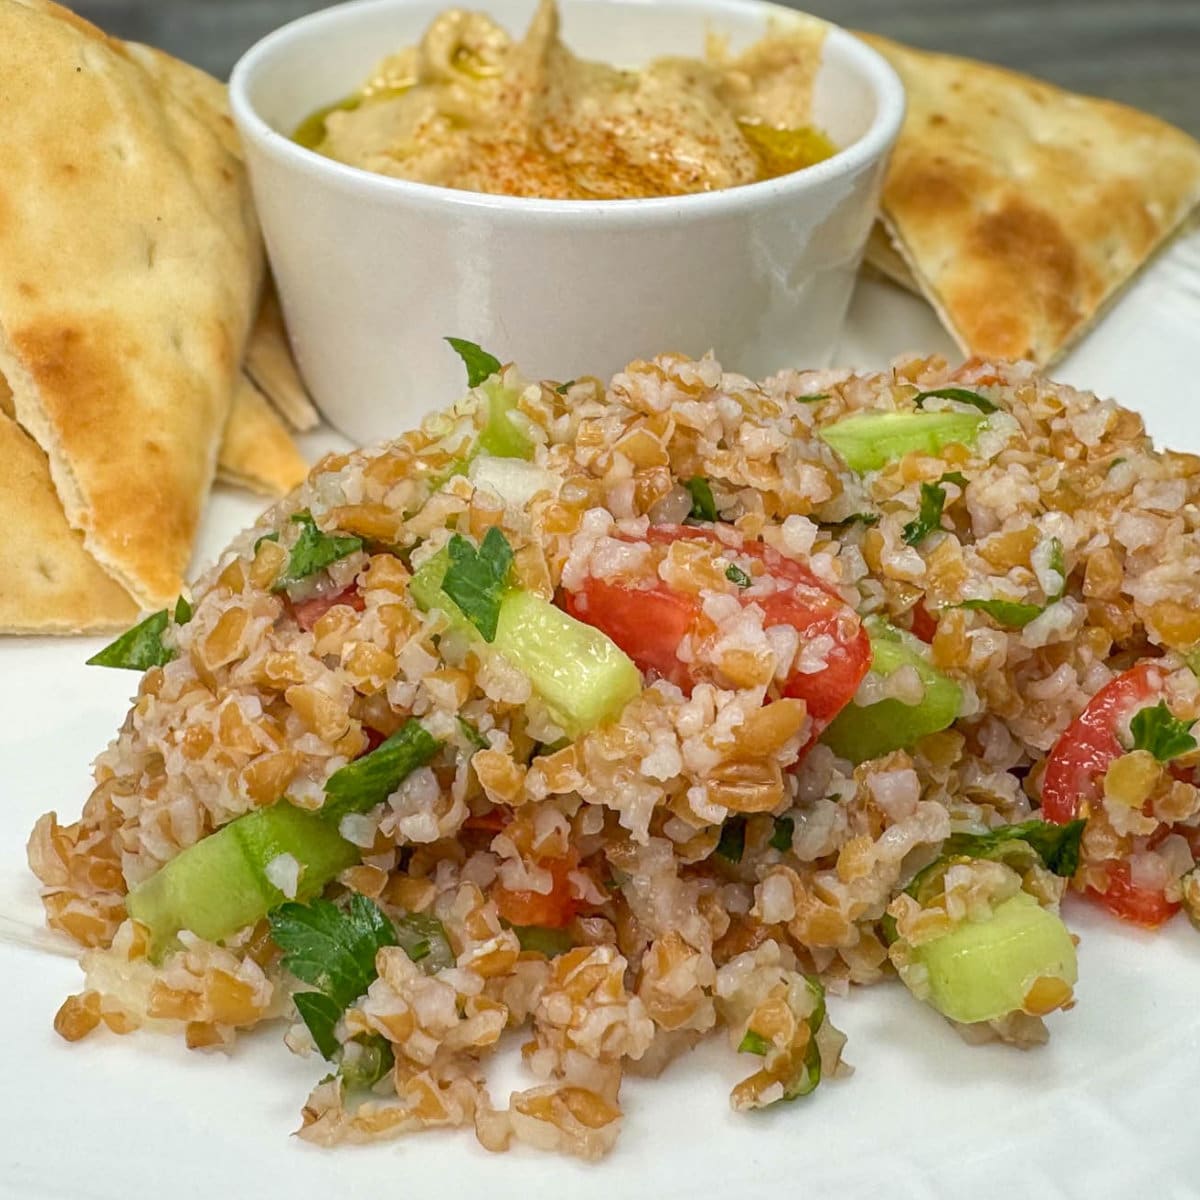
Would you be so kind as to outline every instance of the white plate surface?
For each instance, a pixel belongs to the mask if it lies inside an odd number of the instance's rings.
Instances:
[[[42,931],[35,885],[24,866],[24,840],[37,815],[51,807],[72,821],[89,791],[90,762],[122,720],[134,677],[82,665],[99,643],[83,640],[5,639],[0,657],[0,1197],[24,1200],[210,1200],[214,1196],[305,1199],[431,1195],[446,1198],[612,1200],[616,1197],[704,1200],[835,1195],[850,1198],[1197,1196],[1200,1150],[1193,1118],[1200,1053],[1200,942],[1182,917],[1155,936],[1119,927],[1088,906],[1069,901],[1068,920],[1082,936],[1077,1008],[1051,1018],[1050,1045],[1026,1054],[996,1046],[971,1048],[894,982],[832,1001],[832,1017],[847,1033],[854,1076],[822,1087],[808,1100],[746,1117],[730,1112],[726,1094],[741,1072],[723,1038],[715,1038],[657,1081],[630,1081],[622,1091],[626,1122],[615,1153],[591,1167],[521,1149],[497,1158],[480,1149],[470,1132],[425,1134],[365,1149],[319,1150],[292,1137],[300,1105],[324,1066],[289,1054],[274,1027],[243,1038],[230,1056],[197,1054],[159,1036],[98,1034],[73,1047],[59,1040],[50,1023],[61,998],[81,986],[69,949]],[[1156,439],[1200,452],[1200,392],[1196,369],[1200,323],[1200,232],[1194,232],[1155,263],[1055,375],[1141,409]],[[861,282],[838,361],[870,367],[908,348],[956,354],[928,308],[888,284]],[[258,509],[245,495],[219,488],[207,513],[196,565],[211,558]],[[333,434],[317,433],[305,445],[313,454],[338,442]],[[504,1096],[511,1078],[495,1078],[494,1094]]]

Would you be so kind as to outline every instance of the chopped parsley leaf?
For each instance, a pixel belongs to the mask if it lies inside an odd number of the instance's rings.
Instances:
[[[1156,706],[1143,708],[1136,713],[1131,722],[1130,729],[1133,739],[1133,749],[1149,751],[1158,762],[1165,762],[1196,749],[1197,741],[1191,732],[1191,723],[1179,720],[1172,715],[1165,702],[1160,700]]]
[[[163,644],[162,638],[169,621],[169,614],[165,609],[146,618],[87,660],[87,664],[107,667],[145,671],[152,667],[165,665],[175,657],[174,651]]]
[[[740,588],[747,588],[751,586],[752,580],[750,576],[736,565],[731,563],[726,568],[725,573],[725,577]]]
[[[726,820],[722,826],[719,840],[715,850],[716,854],[733,863],[740,863],[744,853],[745,845],[746,822],[744,817],[733,817]]]
[[[476,344],[464,339],[446,336],[446,341],[462,360],[467,370],[468,386],[474,388],[490,377],[500,372],[502,368],[501,362]]]
[[[1048,599],[1052,604],[1063,598],[1066,590],[1067,573],[1063,547],[1061,541],[1056,537],[1051,539],[1050,546],[1049,563],[1050,569],[1056,572],[1061,577],[1062,583],[1057,593]]]
[[[487,643],[495,640],[501,603],[509,585],[509,576],[513,560],[512,549],[500,529],[494,526],[489,528],[478,549],[458,533],[453,535],[448,544],[449,566],[442,581],[442,589],[476,628]]]
[[[870,527],[878,524],[880,517],[878,513],[862,512],[857,512],[837,521],[829,521],[821,522],[822,526],[831,530],[846,529],[860,522],[864,527]]]
[[[1079,866],[1081,837],[1087,820],[1079,819],[1062,825],[1035,819],[990,830],[982,834],[956,833],[947,839],[937,860],[916,875],[904,891],[924,904],[942,887],[941,881],[947,868],[957,859],[972,858],[1003,861],[1019,869],[1028,865],[1032,854],[1049,870],[1060,877],[1071,878]]]
[[[395,921],[397,942],[413,962],[419,964],[425,974],[430,975],[454,965],[456,960],[442,922],[434,916],[424,913],[409,913]]]
[[[306,905],[287,901],[268,914],[272,938],[283,951],[282,966],[317,991],[297,993],[293,999],[321,1054],[331,1061],[341,1051],[334,1027],[347,1008],[363,995],[376,977],[375,960],[379,948],[397,944],[395,928],[385,914],[369,899],[355,892],[344,910],[331,902],[318,899]]]
[[[984,612],[1004,628],[1021,629],[1044,611],[1043,607],[1033,604],[995,599],[970,599],[960,603],[954,607]]]
[[[694,476],[683,484],[692,497],[692,506],[689,515],[690,519],[712,522],[716,522],[718,518],[717,510],[710,484],[703,476]]]
[[[903,526],[902,537],[906,544],[915,547],[927,536],[939,528],[946,498],[944,489],[936,483],[921,483],[920,488],[920,505],[918,514],[915,519]]]
[[[773,833],[767,845],[783,853],[791,851],[794,828],[794,819],[786,817],[780,817],[775,819]]]
[[[998,406],[993,402],[973,391],[967,389],[955,387],[946,387],[920,392],[914,399],[914,404],[919,409],[923,408],[924,403],[927,399],[936,398],[948,399],[971,405],[987,415],[998,410]]]
[[[1061,825],[1036,819],[994,829],[984,834],[953,834],[942,846],[943,855],[976,858],[1000,858],[999,848],[1008,843],[1019,841],[1028,845],[1038,856],[1047,869],[1059,876],[1068,878],[1074,875],[1079,863],[1080,843],[1086,821],[1081,819]]]
[[[311,514],[305,510],[292,515],[291,520],[302,526],[300,535],[292,546],[287,565],[283,573],[272,585],[272,591],[280,592],[322,570],[362,548],[362,539],[355,536],[329,535],[320,530]]]
[[[431,760],[441,748],[441,742],[431,736],[417,720],[409,718],[404,725],[373,750],[335,771],[325,783],[325,801],[320,813],[330,821],[339,821],[347,812],[365,813],[384,801],[408,775]]]
[[[387,1039],[377,1034],[355,1036],[344,1049],[338,1072],[346,1086],[353,1089],[370,1089],[394,1067],[394,1054]],[[300,993],[304,995],[313,995],[317,993]]]
[[[469,742],[477,749],[488,749],[490,744],[486,737],[470,722],[460,716],[456,718],[460,729]]]
[[[516,935],[522,951],[540,953],[550,960],[573,949],[575,945],[573,938],[566,930],[539,926],[510,926]]]

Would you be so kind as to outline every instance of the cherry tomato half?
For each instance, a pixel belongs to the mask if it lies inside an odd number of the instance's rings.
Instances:
[[[1042,787],[1042,815],[1059,825],[1086,815],[1101,795],[1104,777],[1113,761],[1125,752],[1117,734],[1139,709],[1155,704],[1163,694],[1163,674],[1153,663],[1143,662],[1129,669],[1101,689],[1057,740],[1048,757]],[[1180,906],[1167,900],[1161,890],[1134,885],[1128,861],[1115,860],[1104,863],[1108,887],[1103,891],[1089,886],[1086,894],[1120,918],[1147,928],[1156,928],[1177,912]]]
[[[1105,864],[1107,887],[1104,892],[1090,886],[1086,894],[1122,919],[1149,929],[1157,928],[1179,911],[1181,905],[1167,900],[1161,890],[1137,886],[1132,882],[1129,863],[1122,861],[1111,861]]]
[[[791,625],[805,641],[829,638],[824,667],[812,673],[795,669],[782,685],[782,696],[805,700],[816,736],[851,699],[872,661],[869,639],[856,613],[803,563],[787,557],[760,541],[747,541],[729,553],[756,558],[777,586],[769,594],[738,596],[743,605],[756,604],[764,611],[764,627]],[[678,649],[688,633],[701,630],[704,619],[699,597],[674,588],[656,576],[645,581],[586,579],[578,592],[564,592],[563,605],[571,615],[603,631],[632,658],[643,672],[654,672],[688,692],[701,678],[695,666],[678,658]],[[655,546],[688,539],[725,549],[725,544],[712,528],[664,525],[649,528],[644,542]]]
[[[1140,663],[1113,680],[1093,696],[1083,711],[1060,736],[1048,756],[1042,787],[1042,813],[1047,820],[1062,824],[1086,814],[1088,807],[1099,798],[1103,779],[1111,763],[1124,752],[1117,733],[1140,708],[1155,704],[1162,694],[1162,674],[1152,663]]]

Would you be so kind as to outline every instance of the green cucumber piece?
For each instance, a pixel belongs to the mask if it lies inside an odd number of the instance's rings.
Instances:
[[[125,902],[129,915],[146,926],[150,932],[151,954],[157,958],[171,945],[180,930],[186,929],[207,940],[215,942],[263,918],[269,910],[288,898],[266,878],[266,867],[278,854],[291,854],[302,866],[295,899],[304,901],[320,893],[338,873],[359,861],[361,851],[339,835],[335,826],[320,817],[282,801],[271,807],[245,814],[185,850],[129,893]]]
[[[951,444],[975,445],[979,431],[987,419],[984,414],[954,411],[916,412],[861,413],[842,419],[819,430],[818,434],[843,460],[850,469],[859,473],[876,470],[912,452],[936,455]]]
[[[1033,897],[1023,891],[997,905],[988,921],[966,922],[941,937],[913,948],[913,957],[927,968],[931,1005],[948,1018],[966,1024],[996,1019],[1023,1008],[1030,989],[1038,979],[1059,980],[1072,989],[1077,980],[1076,950],[1069,932],[1059,916],[1041,907]]]
[[[442,583],[450,565],[449,550],[445,546],[419,567],[409,581],[408,590],[413,601],[421,611],[426,612],[434,608],[445,614],[449,621],[449,627],[455,631],[474,631],[474,627],[455,602],[442,591]]]
[[[838,754],[856,764],[915,744],[920,738],[948,727],[958,717],[962,701],[961,688],[929,663],[922,643],[916,638],[876,618],[866,621],[872,649],[872,672],[886,679],[905,665],[915,668],[926,692],[918,705],[909,705],[892,697],[864,707],[850,702],[823,733],[821,740]]]
[[[571,738],[616,717],[641,691],[641,676],[633,662],[614,642],[598,630],[571,617],[551,603],[527,591],[511,591],[501,605],[494,647],[515,667],[528,677],[535,692],[551,711]]]
[[[491,378],[480,385],[488,400],[487,419],[476,445],[475,453],[505,458],[532,459],[536,447],[531,439],[512,421],[511,416],[517,409],[519,394],[514,390],[504,387],[497,378]]]
[[[574,619],[551,603],[529,592],[514,588],[504,598],[500,606],[496,634],[491,646],[528,677],[536,694],[546,704],[571,738],[617,716],[623,707],[641,691],[641,679],[636,667],[618,646],[598,630]],[[420,567],[409,582],[409,594],[420,610],[438,609],[447,615],[451,629],[478,636],[473,625],[440,587],[450,561],[444,548]]]

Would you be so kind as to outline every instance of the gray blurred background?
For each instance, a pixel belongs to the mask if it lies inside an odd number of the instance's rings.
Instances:
[[[1153,112],[1200,136],[1200,0],[811,0],[802,7],[845,26],[872,30],[921,47],[976,57],[1013,67],[1081,92],[1113,98]],[[149,42],[225,78],[237,57],[259,37],[291,18],[327,5],[328,0],[77,0],[73,7],[109,32],[125,38]],[[486,0],[456,0],[464,6],[486,8]]]

